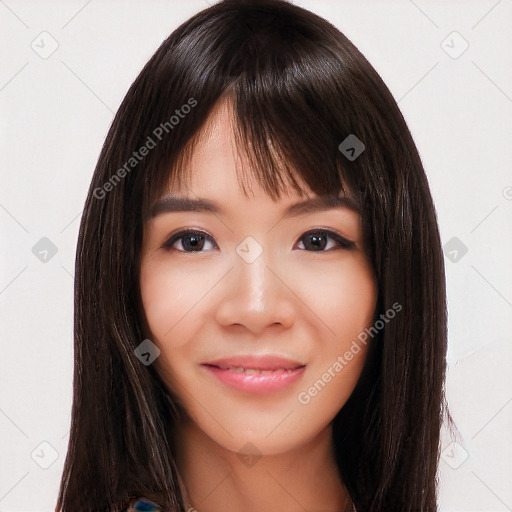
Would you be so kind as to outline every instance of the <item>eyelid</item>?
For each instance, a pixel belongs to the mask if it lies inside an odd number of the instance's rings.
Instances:
[[[184,229],[179,229],[168,236],[160,248],[164,249],[171,250],[171,246],[175,243],[181,238],[188,234],[192,233],[196,233],[202,235],[206,238],[211,241],[217,246],[214,237],[202,229],[198,228],[182,228]],[[193,253],[193,251],[177,251],[180,252],[188,253]],[[203,251],[197,251],[200,252],[205,252]]]
[[[352,249],[356,247],[356,243],[353,241],[342,235],[337,231],[330,228],[316,227],[309,229],[302,234],[300,238],[312,233],[321,233],[326,234],[338,243],[342,247],[348,250]],[[328,251],[316,251],[319,252],[330,252]]]
[[[312,227],[303,232],[298,239],[299,242],[304,237],[310,234],[318,233],[326,235],[338,243],[339,247],[348,250],[354,249],[357,246],[355,242],[342,235],[332,228],[318,227]],[[218,247],[214,237],[207,232],[200,228],[184,228],[176,231],[167,237],[165,242],[161,246],[160,248],[166,250],[171,250],[172,245],[186,235],[192,233],[196,233],[202,235],[208,240],[213,242],[216,247]],[[182,251],[178,250],[178,252],[193,254],[196,252],[207,252],[205,251]],[[326,251],[304,251],[307,252],[329,252],[333,249]]]

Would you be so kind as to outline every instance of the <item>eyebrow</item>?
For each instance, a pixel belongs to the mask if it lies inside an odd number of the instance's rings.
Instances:
[[[204,198],[191,198],[172,195],[168,195],[159,200],[151,207],[149,217],[153,218],[162,213],[187,212],[209,212],[221,215],[225,213],[222,207],[217,203],[211,200]],[[310,198],[290,205],[284,209],[283,216],[288,218],[331,209],[347,208],[357,213],[361,213],[356,201],[352,198],[348,196],[336,196],[328,195]]]

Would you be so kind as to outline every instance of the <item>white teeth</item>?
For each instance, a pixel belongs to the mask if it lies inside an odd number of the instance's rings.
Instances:
[[[274,370],[261,370],[252,368],[232,367],[221,368],[223,369],[228,369],[235,372],[243,372],[248,375],[254,375],[261,374],[265,375],[274,374],[280,374],[284,373],[287,369],[282,368]]]
[[[281,374],[289,370],[282,368],[271,370],[263,370],[251,368],[246,368],[233,366],[221,365],[217,365],[217,367],[223,370],[228,370],[239,373],[243,372],[249,375],[254,375],[261,374],[265,375],[274,374]]]

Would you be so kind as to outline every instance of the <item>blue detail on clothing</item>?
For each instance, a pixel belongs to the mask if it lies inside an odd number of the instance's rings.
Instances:
[[[138,501],[133,502],[127,510],[127,512],[161,512],[161,508],[153,502],[145,498],[140,498],[136,500]]]

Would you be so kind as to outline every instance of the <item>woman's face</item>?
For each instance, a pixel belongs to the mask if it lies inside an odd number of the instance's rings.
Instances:
[[[234,148],[229,113],[224,103],[208,119],[210,135],[202,137],[190,160],[191,182],[186,190],[170,189],[145,225],[140,276],[141,295],[150,338],[162,351],[154,363],[170,389],[184,406],[192,425],[218,444],[232,451],[238,451],[249,442],[264,454],[277,454],[300,446],[324,432],[350,395],[359,377],[366,354],[366,347],[356,337],[371,325],[377,294],[376,283],[362,246],[361,215],[347,206],[306,211],[297,208],[286,214],[287,208],[305,199],[293,192],[274,203],[255,182],[251,182],[254,195],[249,198],[243,195],[236,178]],[[170,196],[209,200],[217,210],[182,211]]]

